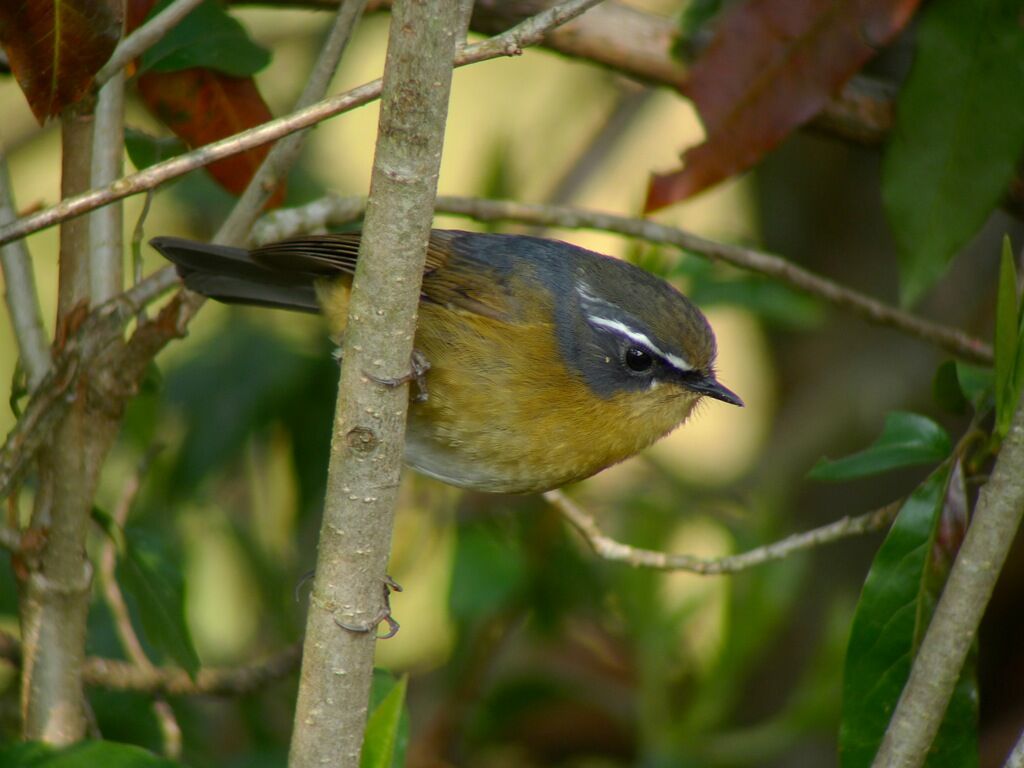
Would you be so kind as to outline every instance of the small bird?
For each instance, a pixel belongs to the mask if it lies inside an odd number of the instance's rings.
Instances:
[[[715,379],[716,342],[701,310],[666,282],[631,264],[559,241],[527,236],[432,230],[429,240],[414,344],[418,357],[426,360],[423,392],[411,387],[405,451],[406,462],[420,472],[455,486],[499,493],[519,493],[549,490],[590,476],[637,453],[680,425],[704,396],[742,407],[741,399]],[[219,301],[324,313],[335,339],[345,330],[349,290],[359,252],[359,232],[299,237],[250,250],[206,244],[170,237],[156,237],[150,243],[174,264],[187,288]]]

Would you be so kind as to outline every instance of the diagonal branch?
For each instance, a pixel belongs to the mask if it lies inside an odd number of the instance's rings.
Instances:
[[[122,178],[104,187],[68,197],[55,205],[0,228],[0,246],[122,199],[154,188],[165,182],[219,160],[275,140],[372,101],[380,96],[382,84],[379,79],[357,87],[345,93],[322,100],[313,105],[168,160]],[[520,55],[525,47],[538,43],[547,32],[580,14],[599,0],[569,0],[547,10],[490,39],[462,48],[456,56],[455,66],[464,66],[499,57]]]
[[[811,272],[781,257],[741,246],[713,241],[679,229],[647,220],[576,208],[451,196],[439,196],[434,209],[438,212],[464,216],[480,221],[514,221],[551,227],[608,231],[655,243],[668,245],[775,279],[874,323],[932,343],[950,353],[976,363],[992,365],[992,351],[989,345],[961,330],[926,320]],[[363,198],[341,198],[328,196],[307,205],[270,214],[258,228],[255,237],[256,242],[268,242],[326,226],[343,224],[359,217],[365,202]]]
[[[19,350],[21,360],[27,374],[29,390],[35,389],[51,368],[49,345],[43,324],[41,308],[30,256],[25,242],[15,242],[0,248],[0,256],[5,288],[5,299]],[[16,208],[11,187],[6,157],[0,150],[0,225],[5,225],[16,220]]]
[[[1024,516],[1024,399],[1023,395],[1019,401],[1010,431],[1000,451],[990,478],[981,491],[976,509],[915,659],[909,676],[873,764],[873,768],[916,768],[923,765],[948,706],[949,701],[995,585]]]
[[[215,236],[213,242],[220,244],[244,245],[252,225],[277,187],[297,160],[308,136],[308,130],[293,133],[274,144]],[[300,110],[315,103],[324,97],[357,22],[362,14],[367,0],[341,0],[334,23],[304,88],[295,105],[295,110]]]
[[[785,538],[740,554],[711,559],[682,554],[673,554],[638,548],[620,542],[606,535],[591,515],[575,503],[561,490],[545,492],[544,498],[562,514],[584,538],[598,556],[608,561],[625,563],[631,566],[670,571],[684,571],[704,575],[716,575],[733,573],[787,557],[797,552],[814,548],[846,538],[882,530],[891,524],[900,507],[900,501],[856,517],[845,517],[830,524]]]
[[[109,59],[94,77],[94,86],[99,87],[154,45],[171,29],[200,4],[203,0],[175,0],[158,14],[132,32],[120,42]]]

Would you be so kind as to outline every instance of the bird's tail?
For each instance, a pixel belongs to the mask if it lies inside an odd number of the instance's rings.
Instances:
[[[320,276],[310,271],[255,260],[247,249],[202,243],[174,237],[157,237],[150,241],[151,245],[175,265],[179,275],[190,290],[222,302],[264,306],[316,313],[319,309],[314,283]]]

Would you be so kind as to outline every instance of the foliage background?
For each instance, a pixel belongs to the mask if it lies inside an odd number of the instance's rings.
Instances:
[[[645,572],[599,562],[538,499],[467,495],[410,474],[405,478],[390,574],[406,588],[392,603],[403,630],[378,648],[378,666],[409,675],[409,764],[612,766],[828,766],[836,763],[842,663],[854,607],[880,537],[853,540],[728,578]],[[720,341],[720,378],[745,398],[745,410],[709,403],[688,426],[643,455],[586,482],[573,491],[620,538],[640,546],[712,556],[738,551],[785,534],[877,507],[908,493],[927,473],[915,468],[837,486],[803,479],[819,456],[845,454],[870,443],[894,408],[928,414],[959,435],[967,418],[942,411],[932,397],[932,377],[943,356],[932,347],[822,307],[785,289],[679,253],[636,247],[605,234],[547,232],[597,250],[631,258],[670,278],[705,307]],[[302,578],[312,566],[336,373],[324,329],[317,318],[208,305],[188,335],[159,356],[146,392],[131,404],[121,438],[105,470],[97,506],[111,509],[142,458],[153,455],[129,523],[185,576],[187,621],[203,665],[239,665],[300,639],[303,622]],[[897,262],[879,198],[880,153],[804,132],[791,138],[755,171],[662,213],[659,218],[716,239],[754,244],[878,297],[898,300]],[[440,192],[545,201],[628,87],[613,74],[533,49],[519,59],[493,61],[456,72]],[[173,699],[190,765],[284,765],[296,684],[291,678],[242,699]],[[674,166],[679,147],[698,142],[701,128],[686,101],[661,89],[645,98],[624,134],[571,202],[632,215],[643,204],[648,172]],[[1024,578],[1019,540],[980,636],[981,765],[999,765],[1024,720],[1024,623],[1018,610]],[[373,105],[318,126],[289,185],[289,205],[332,191],[359,195],[367,188],[377,114]],[[1006,231],[1020,244],[1021,225],[997,212],[926,300],[921,312],[989,338],[993,320],[999,237]],[[257,41],[273,50],[272,64],[256,78],[275,115],[292,104],[327,23],[317,11],[242,8],[234,12]],[[1,137],[8,153],[16,196],[23,208],[59,199],[59,138],[53,125],[39,130],[13,79],[0,80]],[[145,233],[209,238],[232,201],[200,172],[160,190]],[[89,697],[103,737],[160,749],[159,731],[145,696],[92,690]],[[386,17],[364,19],[345,57],[334,91],[376,77],[384,59]],[[56,230],[30,237],[47,321],[55,314]],[[122,654],[101,599],[90,613],[89,653],[116,657]],[[17,734],[16,672],[0,667],[5,737]],[[10,567],[0,569],[0,627],[17,629],[16,595]],[[910,64],[906,41],[873,62],[873,70],[899,79]],[[0,380],[12,380],[17,352],[9,326],[0,323]],[[136,104],[129,104],[128,122],[155,132],[164,131]],[[135,222],[142,199],[126,201],[125,221]],[[440,219],[439,226],[470,227],[465,220]],[[5,410],[0,428],[10,429],[15,417]],[[159,261],[147,250],[147,270]]]

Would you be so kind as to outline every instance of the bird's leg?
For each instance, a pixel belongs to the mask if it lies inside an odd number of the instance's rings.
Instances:
[[[426,382],[426,374],[430,369],[430,364],[422,352],[414,349],[410,361],[410,372],[396,378],[379,377],[364,370],[363,372],[366,377],[377,383],[387,387],[392,388],[411,382],[416,385],[416,392],[413,396],[414,402],[425,402],[428,398],[428,394]]]
[[[402,587],[386,574],[383,583],[383,606],[376,616],[365,624],[352,624],[343,622],[336,618],[335,623],[341,628],[354,633],[367,633],[372,631],[382,622],[388,623],[388,631],[382,635],[378,635],[377,639],[384,640],[394,637],[400,629],[400,625],[391,614],[390,599],[391,592],[402,592]]]

